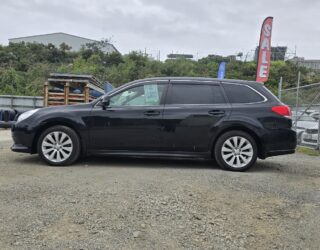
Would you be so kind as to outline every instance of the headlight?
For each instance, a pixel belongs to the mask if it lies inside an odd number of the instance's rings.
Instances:
[[[31,110],[23,113],[18,117],[17,122],[19,122],[28,118],[38,111],[40,109],[33,109],[35,110]]]

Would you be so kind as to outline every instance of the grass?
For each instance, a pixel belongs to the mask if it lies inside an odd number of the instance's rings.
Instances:
[[[297,147],[297,150],[296,151],[300,153],[306,154],[312,156],[320,156],[320,152],[319,150],[315,150],[310,148],[304,147]]]

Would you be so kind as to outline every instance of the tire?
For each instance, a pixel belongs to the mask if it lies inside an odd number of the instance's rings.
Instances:
[[[76,132],[72,129],[68,127],[64,126],[53,126],[44,131],[40,136],[37,145],[37,151],[40,157],[48,164],[52,166],[65,166],[73,164],[79,157],[81,149],[80,144],[80,140]]]
[[[220,136],[217,141],[214,148],[214,155],[215,159],[220,167],[226,170],[235,171],[245,171],[250,168],[254,165],[257,159],[257,145],[254,139],[248,133],[241,131],[237,130],[233,130],[225,133]]]

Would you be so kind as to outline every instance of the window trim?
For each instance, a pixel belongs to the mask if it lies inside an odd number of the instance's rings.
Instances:
[[[245,84],[233,83],[222,82],[222,86],[229,103],[232,105],[236,104],[237,105],[241,104],[244,105],[250,105],[255,104],[264,103],[268,101],[268,98],[252,87],[248,85]],[[242,103],[234,102],[234,103],[230,101],[230,99],[228,97],[227,92],[224,88],[223,84],[232,85],[243,86],[248,88],[252,90],[263,98],[263,100],[258,102],[254,102]]]

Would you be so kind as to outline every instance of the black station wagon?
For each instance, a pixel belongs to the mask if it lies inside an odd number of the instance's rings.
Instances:
[[[184,78],[154,78],[135,81],[122,86],[100,98],[88,104],[44,108],[29,111],[21,115],[12,129],[12,135],[15,142],[11,149],[16,152],[38,153],[45,162],[54,166],[63,166],[72,164],[81,156],[96,154],[141,157],[162,157],[215,159],[219,166],[228,170],[243,171],[253,166],[258,157],[262,159],[272,156],[295,153],[296,143],[296,134],[292,129],[291,110],[283,104],[262,84],[255,82],[232,80],[220,80],[208,78]]]

